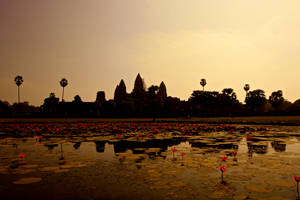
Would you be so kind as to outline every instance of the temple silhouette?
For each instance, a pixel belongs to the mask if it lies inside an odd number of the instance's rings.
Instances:
[[[192,116],[199,117],[230,116],[267,115],[300,115],[300,99],[292,103],[283,98],[282,90],[274,91],[267,100],[264,90],[258,89],[251,91],[249,84],[244,85],[245,94],[245,104],[238,101],[236,94],[232,88],[224,88],[221,92],[215,91],[206,91],[205,87],[207,83],[205,79],[201,79],[200,84],[203,90],[194,90],[188,100],[181,100],[176,97],[167,96],[167,88],[163,80],[159,86],[153,85],[146,89],[144,81],[140,74],[138,73],[135,80],[133,90],[129,93],[127,92],[126,85],[123,78],[115,89],[113,99],[107,100],[104,91],[97,91],[95,102],[83,102],[80,96],[77,94],[71,102],[64,101],[63,96],[61,101],[54,93],[50,93],[49,97],[45,98],[43,104],[38,107],[32,106],[27,102],[19,102],[11,105],[7,102],[0,101],[0,117],[100,117],[107,118],[120,117],[124,118],[129,117],[150,117],[154,120],[158,117],[183,117],[188,118]],[[67,84],[67,80],[65,80],[66,84],[62,85],[63,89]]]
[[[77,94],[72,102],[59,101],[59,99],[52,92],[49,97],[44,100],[44,103],[41,107],[41,112],[43,116],[50,117],[60,116],[67,117],[153,117],[154,119],[159,116],[176,116],[183,115],[185,111],[185,101],[181,101],[179,98],[169,97],[167,95],[167,90],[164,82],[161,82],[159,86],[152,85],[147,90],[143,79],[139,73],[135,80],[133,89],[131,93],[127,92],[125,83],[123,79],[120,82],[116,87],[114,93],[114,98],[110,100],[106,100],[105,93],[104,91],[97,92],[96,98],[95,102],[83,102]]]

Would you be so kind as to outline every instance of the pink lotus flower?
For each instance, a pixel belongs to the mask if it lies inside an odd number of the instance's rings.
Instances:
[[[175,147],[171,149],[171,150],[173,154],[173,160],[175,157],[175,153],[177,150]]]
[[[21,158],[25,158],[27,156],[24,154],[19,154],[18,157]]]
[[[227,169],[223,166],[222,166],[219,168],[221,172],[221,183],[224,184],[225,183],[223,179],[223,173],[227,171]]]
[[[221,156],[222,161],[225,161],[229,158],[227,156],[223,156],[222,158]]]
[[[300,177],[298,176],[294,176],[294,178],[297,183],[297,200],[299,200],[300,199],[299,196],[299,185]]]
[[[221,169],[220,170],[222,173],[227,171],[227,169],[223,166],[219,168]]]

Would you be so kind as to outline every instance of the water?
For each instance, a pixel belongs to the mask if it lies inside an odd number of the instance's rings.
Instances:
[[[196,134],[182,134],[178,131],[163,131],[151,134],[146,130],[140,130],[136,132],[95,134],[82,134],[55,137],[45,134],[40,140],[37,136],[17,138],[8,137],[0,140],[0,194],[7,199],[41,199],[160,199],[296,199],[297,194],[294,176],[300,176],[300,156],[299,127],[268,127],[268,130],[260,130],[256,126],[249,132],[241,133],[240,128],[234,130],[202,131]],[[221,166],[225,166],[224,183],[221,183]],[[227,157],[226,161],[222,161],[222,157]],[[238,152],[235,157],[232,152]]]

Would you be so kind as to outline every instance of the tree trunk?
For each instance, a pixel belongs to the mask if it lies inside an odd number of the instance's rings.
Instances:
[[[64,102],[64,88],[63,86],[62,97],[62,102]]]
[[[20,102],[20,90],[18,85],[18,105]]]

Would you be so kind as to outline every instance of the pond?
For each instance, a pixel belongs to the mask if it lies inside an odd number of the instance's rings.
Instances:
[[[297,187],[293,176],[300,176],[300,127],[269,126],[261,127],[256,126],[185,124],[172,123],[168,124],[151,123],[147,124],[137,123],[122,124],[112,123],[113,124],[88,125],[88,127],[102,126],[98,129],[83,129],[81,125],[75,124],[62,124],[52,127],[63,127],[69,131],[62,130],[58,134],[42,128],[50,125],[40,124],[19,126],[17,132],[14,124],[5,124],[0,141],[0,195],[6,199],[242,199],[297,199]],[[226,168],[222,174],[221,167]]]

